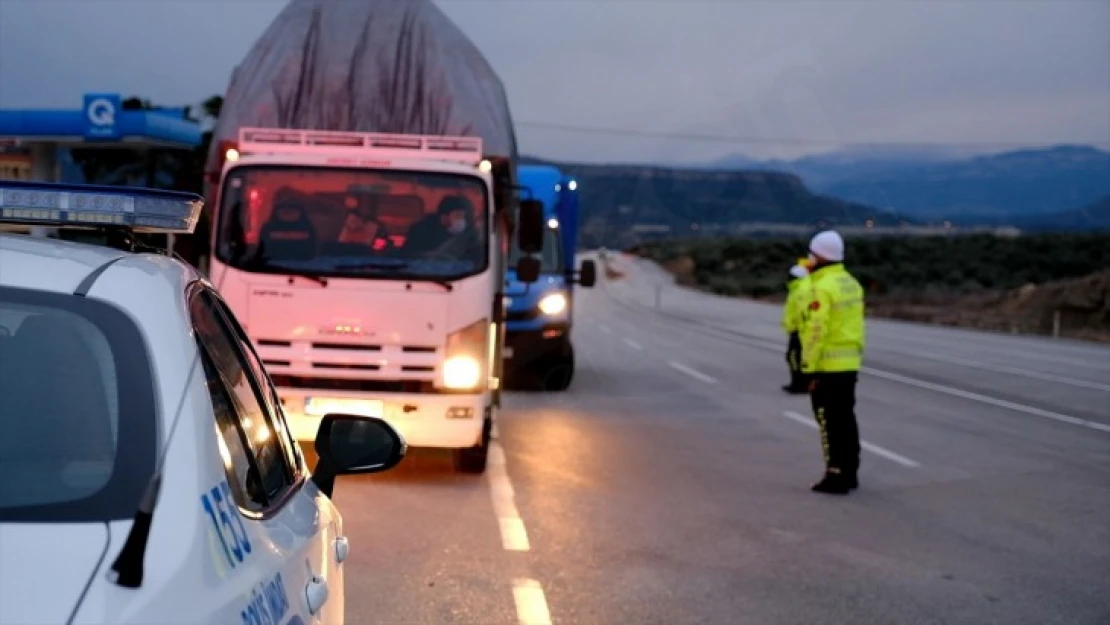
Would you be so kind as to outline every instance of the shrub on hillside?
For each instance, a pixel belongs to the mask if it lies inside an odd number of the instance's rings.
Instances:
[[[928,292],[951,293],[970,293],[988,289],[1006,289],[1087,275],[1110,266],[1110,233],[1048,234],[1007,238],[984,234],[943,237],[881,237],[848,239],[847,264],[869,293],[883,295],[910,295]],[[759,297],[783,291],[788,269],[806,250],[806,241],[799,239],[724,239],[712,240],[655,242],[638,245],[628,251],[667,266],[683,264],[695,284],[720,294]]]

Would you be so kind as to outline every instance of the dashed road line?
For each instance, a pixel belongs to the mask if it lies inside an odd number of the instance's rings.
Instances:
[[[868,451],[909,468],[920,468],[921,465],[916,461],[874,444],[861,440],[860,446]],[[818,425],[814,418],[804,416],[798,413],[791,411],[784,411],[782,415],[796,422],[818,429]]]
[[[525,525],[515,505],[515,493],[508,475],[504,450],[499,441],[491,441],[487,460],[486,477],[489,485],[492,504],[496,515],[504,549],[513,552],[525,552],[531,550]],[[539,582],[528,578],[519,578],[512,581],[512,591],[519,625],[551,625],[551,617],[544,592]]]
[[[536,580],[520,578],[513,581],[513,593],[519,624],[524,625],[551,625],[551,619],[543,589]]]
[[[676,361],[671,361],[667,364],[673,368],[703,382],[710,384],[717,383],[716,379],[695,369]]]
[[[1098,431],[1110,433],[1110,424],[1071,416],[948,386],[929,382],[887,371],[865,366],[860,368],[862,373],[940,393],[1027,414]],[[753,337],[748,337],[728,328],[701,322],[677,315],[663,314],[665,316],[690,325],[727,334],[729,340],[735,343],[761,348],[780,349],[777,345],[766,340]],[[1084,383],[1093,388],[1097,387],[1098,383]]]
[[[626,345],[635,350],[642,350],[643,346],[635,341],[628,338],[624,338],[623,341]]]

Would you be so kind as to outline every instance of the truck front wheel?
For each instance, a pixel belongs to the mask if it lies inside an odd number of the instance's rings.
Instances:
[[[560,392],[565,391],[569,388],[573,380],[575,369],[575,353],[572,345],[568,342],[563,350],[552,360],[545,379],[545,386],[547,390]]]
[[[454,450],[456,465],[461,472],[471,474],[483,474],[486,468],[492,428],[492,417],[491,410],[487,409],[487,414],[484,420],[482,429],[481,440],[479,444],[472,447]]]

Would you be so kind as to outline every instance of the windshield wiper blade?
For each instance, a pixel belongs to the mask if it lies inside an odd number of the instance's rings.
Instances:
[[[399,270],[406,269],[410,263],[402,260],[394,261],[382,260],[342,264],[336,265],[336,269],[351,270],[367,269],[374,270]],[[403,279],[415,282],[426,282],[433,283],[442,287],[449,292],[453,290],[453,286],[449,281],[432,276],[426,276],[408,274],[401,276],[395,276],[395,278]]]
[[[405,261],[400,261],[377,260],[373,261],[368,261],[336,264],[337,269],[378,269],[382,270],[393,269],[404,269],[408,267],[409,263]]]
[[[445,280],[436,278],[421,278],[416,281],[424,281],[433,283],[442,287],[449,292],[453,291],[453,285],[449,282]]]
[[[326,278],[316,275],[303,272],[291,272],[284,270],[282,270],[287,272],[290,277],[289,281],[292,285],[293,277],[298,277],[314,281],[323,286],[327,286],[328,282]]]

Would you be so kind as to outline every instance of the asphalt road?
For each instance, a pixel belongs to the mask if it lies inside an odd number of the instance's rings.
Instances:
[[[1085,344],[871,321],[865,371],[858,389],[861,436],[865,440],[859,490],[843,498],[808,491],[822,470],[818,438],[806,398],[786,396],[779,389],[787,378],[776,307],[716,298],[676,288],[654,267],[623,258],[627,277],[582,293],[575,335],[580,369],[567,393],[512,395],[501,417],[489,471],[481,478],[455,475],[446,455],[420,450],[391,474],[340,479],[337,496],[353,547],[346,571],[347,620],[360,624],[641,623],[804,624],[845,623],[1110,624],[1110,349]]]

